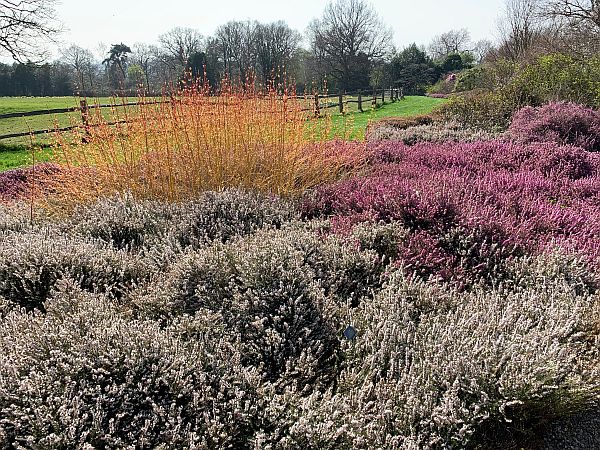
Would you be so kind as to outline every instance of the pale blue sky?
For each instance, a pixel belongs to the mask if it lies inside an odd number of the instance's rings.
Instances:
[[[230,20],[256,19],[262,23],[281,19],[286,21],[291,27],[303,32],[312,19],[321,15],[326,2],[322,0],[175,0],[170,1],[160,0],[133,1],[117,0],[84,1],[80,0],[61,0],[56,13],[68,30],[60,37],[64,46],[73,43],[97,51],[99,41],[106,45],[121,42],[131,45],[137,42],[156,43],[159,35],[176,26],[197,28],[204,35],[212,34],[216,27]],[[371,0],[372,4],[382,18],[394,31],[394,43],[399,49],[413,42],[425,45],[436,35],[451,29],[467,28],[475,41],[483,38],[494,40],[497,20],[502,12],[504,0]]]

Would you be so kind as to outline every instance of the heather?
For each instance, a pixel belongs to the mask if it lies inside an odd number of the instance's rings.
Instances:
[[[304,217],[329,217],[338,233],[348,233],[356,223],[399,223],[410,231],[394,250],[397,265],[425,279],[432,277],[464,284],[484,280],[495,283],[504,276],[505,264],[515,257],[528,254],[545,254],[557,248],[580,255],[596,267],[600,261],[598,217],[600,213],[598,200],[600,161],[597,155],[578,148],[550,143],[538,143],[526,145],[503,141],[489,141],[476,143],[418,144],[410,147],[396,142],[381,142],[373,146],[375,168],[368,174],[321,188],[305,198],[303,206]]]
[[[368,141],[376,141],[387,140],[400,141],[407,145],[413,145],[420,142],[431,142],[435,143],[452,142],[472,142],[492,140],[499,134],[483,130],[463,126],[457,122],[435,122],[435,123],[411,126],[402,129],[384,124],[371,128],[367,138]]]
[[[558,102],[544,105],[540,107],[525,107],[515,113],[507,133],[511,138],[521,142],[555,142],[561,144],[577,146],[589,151],[600,151],[600,111],[592,109],[574,103]]]
[[[511,265],[512,275],[520,287],[478,288],[466,294],[408,277],[398,271],[388,274],[384,286],[376,284],[374,297],[364,297],[355,307],[335,301],[319,281],[318,262],[309,262],[318,240],[302,251],[296,236],[275,235],[272,243],[258,235],[226,250],[219,244],[210,251],[192,252],[170,273],[125,303],[115,302],[108,294],[83,291],[72,278],[64,278],[53,287],[42,314],[2,309],[0,375],[1,441],[52,447],[81,445],[152,448],[165,442],[184,447],[209,448],[298,448],[423,448],[474,447],[498,442],[498,437],[518,438],[518,432],[586,408],[596,394],[596,347],[591,295],[577,288],[584,277],[580,262],[555,253],[543,259],[518,258]],[[175,308],[169,317],[153,318],[157,299],[167,292],[179,293],[186,305],[196,304],[193,312]],[[360,333],[351,343],[339,335],[350,320]],[[359,250],[334,244],[330,251],[334,258]],[[226,276],[210,277],[207,268]],[[225,250],[236,256],[220,258]],[[333,245],[320,238],[322,248]]]
[[[540,448],[568,422],[596,412],[600,393],[597,313],[600,284],[600,155],[577,141],[537,137],[519,139],[421,117],[373,124],[368,142],[301,143],[314,156],[325,150],[330,173],[281,179],[295,169],[272,172],[266,161],[250,162],[261,141],[246,142],[249,172],[232,172],[223,164],[217,189],[204,179],[184,178],[168,169],[189,170],[186,159],[143,173],[132,154],[122,153],[105,166],[76,164],[31,180],[38,167],[7,175],[16,190],[0,206],[0,446],[26,448],[278,448],[359,449]],[[586,123],[588,112],[567,104],[569,114]],[[133,176],[112,186],[102,176]],[[220,149],[216,127],[213,148]],[[207,115],[203,127],[214,126]]]
[[[44,190],[44,185],[39,181],[45,177],[51,177],[57,173],[58,169],[55,165],[45,163],[26,168],[21,168],[0,172],[0,202],[7,202],[30,197],[33,194],[37,194]]]

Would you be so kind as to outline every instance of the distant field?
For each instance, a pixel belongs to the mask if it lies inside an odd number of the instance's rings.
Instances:
[[[57,127],[66,127],[81,122],[81,114],[77,111],[70,113],[54,114],[4,119],[0,119],[0,135],[7,134],[41,130],[51,130]],[[76,97],[0,97],[0,115],[4,114],[33,111],[76,107],[80,107],[80,99]],[[30,145],[30,137],[15,138],[0,140],[0,144],[8,146]],[[116,100],[108,96],[98,98],[88,98],[88,104],[110,104]],[[43,144],[49,142],[52,138],[42,135],[37,135],[36,141]],[[136,98],[132,98],[128,101],[134,102]],[[107,113],[108,109],[102,112]]]
[[[427,113],[445,100],[416,96],[409,96],[404,100],[393,103],[387,103],[376,109],[371,109],[371,101],[363,102],[363,113],[357,112],[357,103],[348,103],[344,105],[345,114],[340,115],[337,108],[327,109],[331,115],[331,127],[328,138],[339,138],[362,139],[367,126],[370,121],[385,117],[402,116],[408,116]],[[0,120],[0,134],[33,130],[54,129],[56,124],[61,127],[80,122],[81,117],[79,112],[62,114],[5,119]],[[39,97],[35,98],[27,97],[0,97],[0,114],[79,106],[79,99],[72,97]],[[5,170],[16,167],[31,165],[31,153],[28,147],[30,143],[30,137],[0,140],[0,170]],[[43,145],[50,144],[52,136],[41,135],[36,137],[36,142]],[[109,104],[114,100],[106,97],[88,101],[94,103]],[[35,157],[43,161],[49,154],[47,150]],[[330,99],[332,103],[338,99]]]
[[[342,137],[348,133],[351,139],[363,139],[366,128],[369,122],[375,120],[386,117],[406,116],[410,116],[430,113],[434,108],[444,102],[444,99],[438,99],[422,96],[407,96],[404,100],[391,103],[387,103],[376,109],[372,109],[369,101],[363,104],[363,113],[357,112],[357,104],[353,103],[348,104],[349,108],[349,113],[344,115],[337,113],[332,116],[333,124],[333,135]]]

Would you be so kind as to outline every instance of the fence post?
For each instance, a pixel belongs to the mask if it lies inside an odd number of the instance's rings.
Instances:
[[[363,112],[362,103],[362,92],[360,89],[358,92],[358,110],[359,112]]]
[[[85,135],[83,136],[82,141],[84,143],[88,142],[90,134],[89,123],[89,110],[86,99],[82,99],[80,102],[80,108]]]
[[[320,109],[319,100],[319,96],[318,92],[316,93],[315,94],[314,99],[315,117],[320,117]]]
[[[377,105],[377,91],[374,87],[373,92],[371,104],[372,109],[375,109]]]
[[[403,88],[401,86],[400,91],[400,99],[403,100],[404,100]]]
[[[385,88],[382,88],[382,104],[385,103]]]
[[[342,113],[343,113],[343,96],[341,91],[340,90],[338,98],[339,106],[339,112]]]

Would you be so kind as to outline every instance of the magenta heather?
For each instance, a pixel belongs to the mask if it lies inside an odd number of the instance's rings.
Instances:
[[[36,167],[19,168],[6,171],[0,173],[0,201],[12,201],[29,195],[33,179],[41,174],[48,175],[55,172],[59,169],[54,165],[48,163],[44,163],[34,166]]]
[[[502,141],[472,143],[424,144],[409,147],[397,142],[381,142],[372,149],[375,161],[369,173],[321,188],[303,201],[304,217],[331,217],[334,231],[346,231],[358,222],[400,222],[411,231],[400,245],[398,263],[421,277],[437,277],[462,283],[471,279],[491,278],[498,275],[502,260],[516,255],[545,253],[558,247],[569,252],[573,251],[598,264],[600,260],[600,155],[587,152],[580,148],[549,143],[520,144]]]
[[[589,151],[600,151],[600,112],[575,103],[558,102],[546,104],[540,107],[525,107],[515,113],[508,131],[510,137],[521,143],[538,142],[552,142],[577,146]]]

